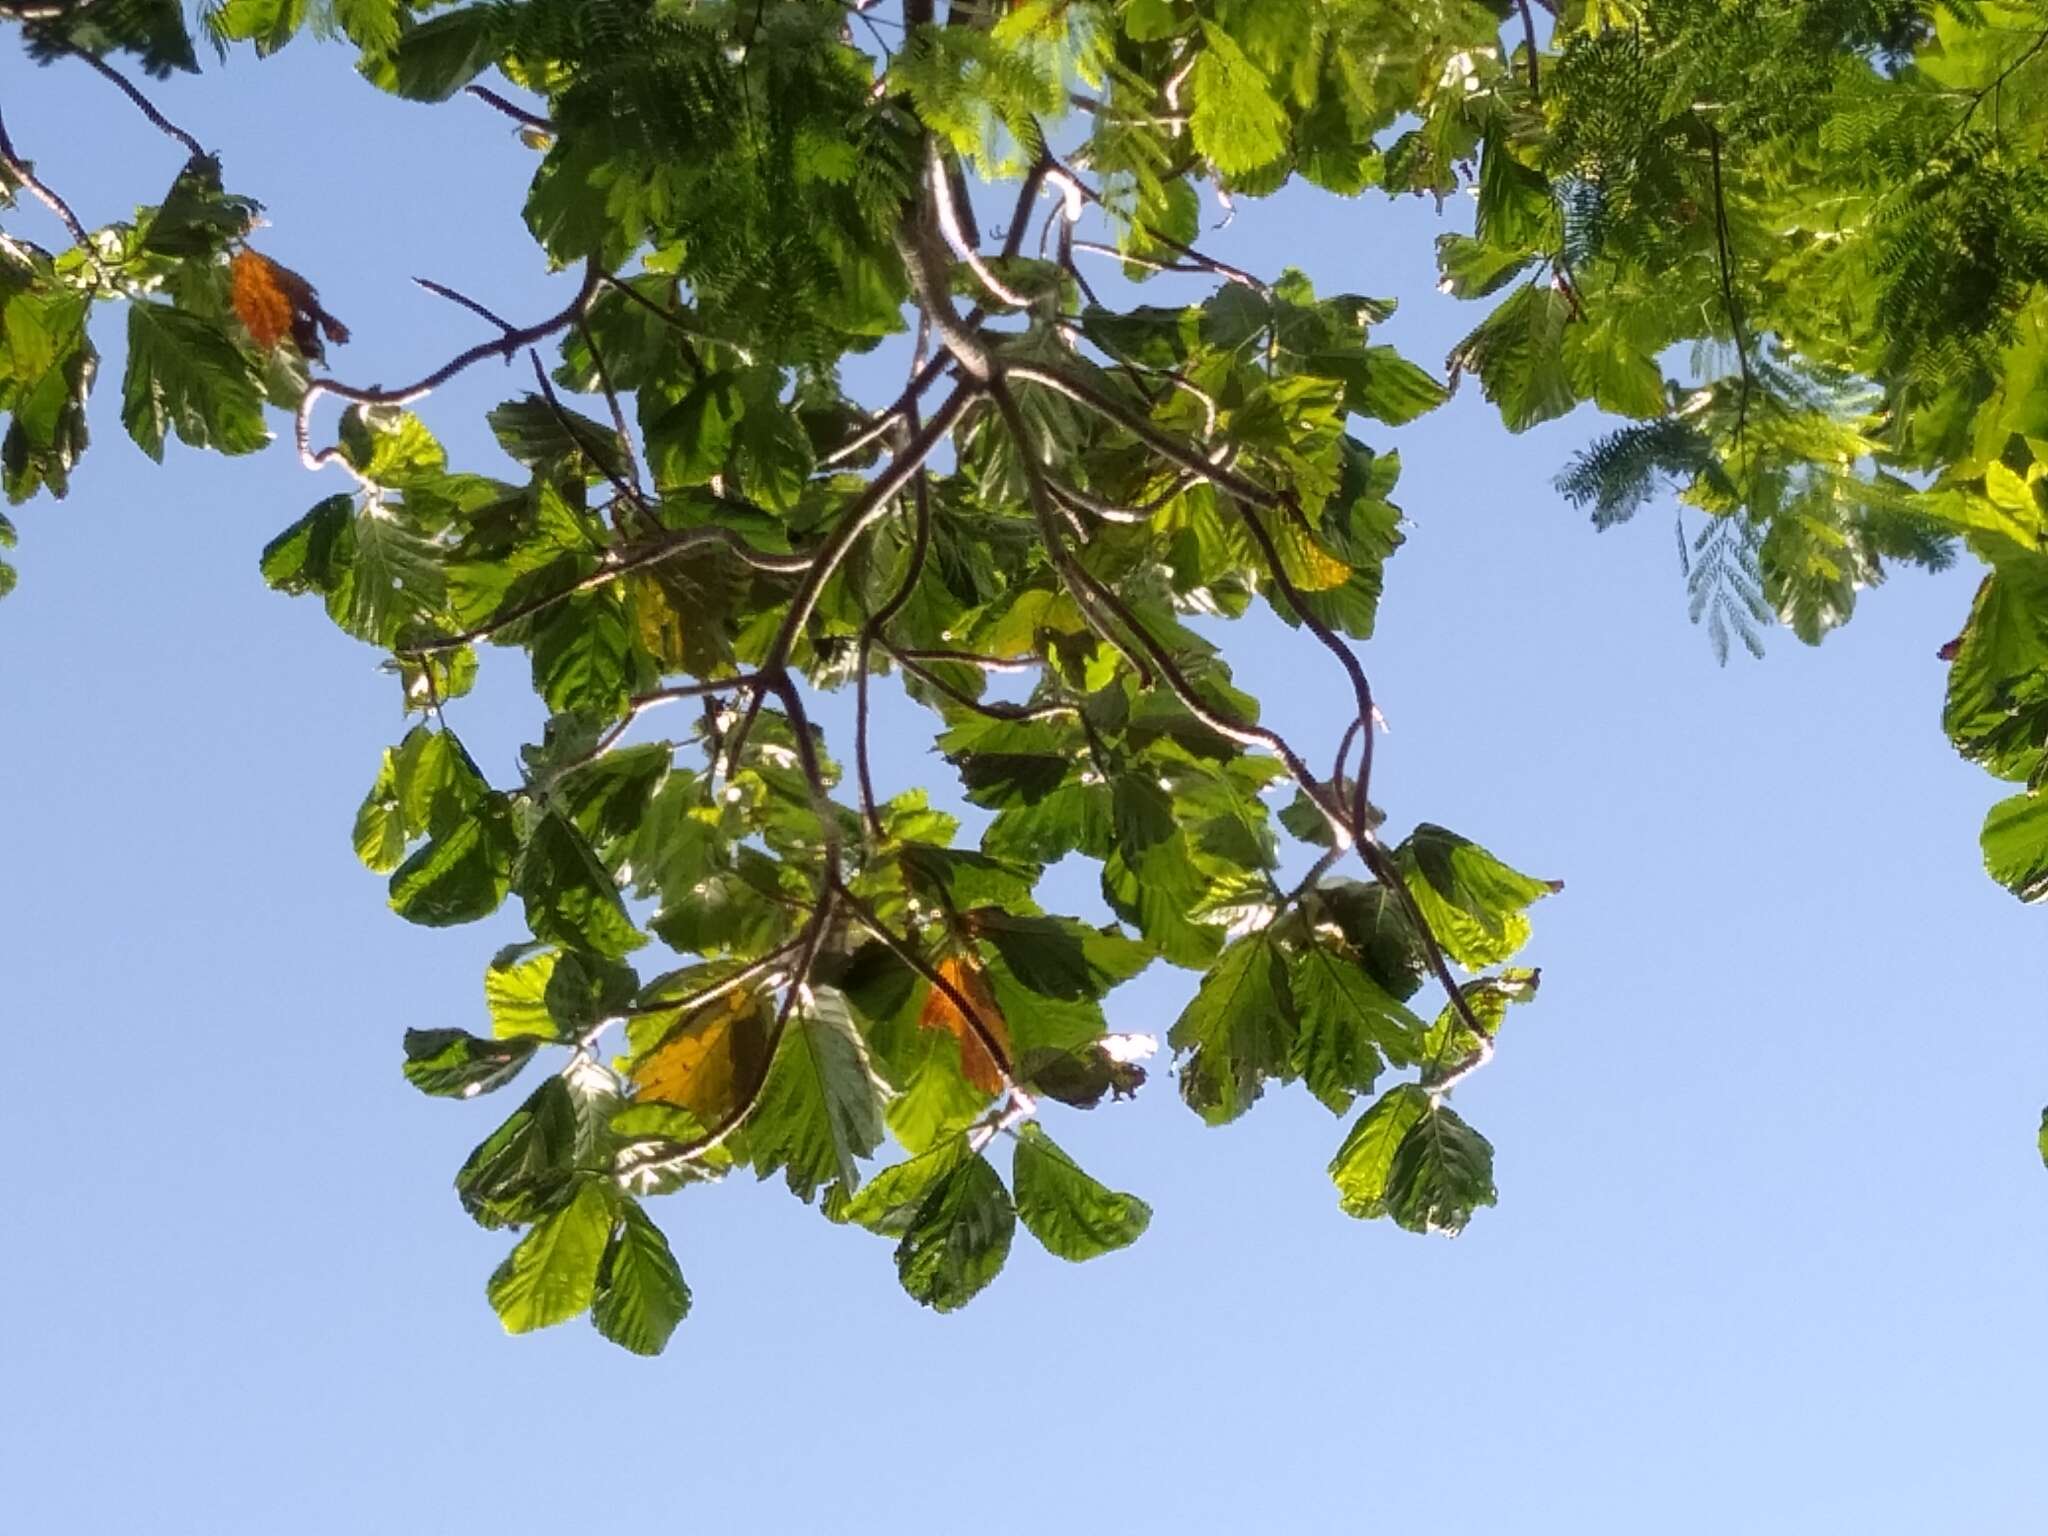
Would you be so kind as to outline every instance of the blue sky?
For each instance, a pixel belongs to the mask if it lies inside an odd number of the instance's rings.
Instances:
[[[1941,739],[1939,645],[1959,628],[1976,573],[1897,577],[1819,652],[1774,633],[1767,661],[1719,667],[1686,616],[1667,508],[1598,538],[1549,486],[1590,417],[1507,438],[1474,390],[1399,434],[1410,527],[1367,659],[1386,716],[1374,787],[1395,828],[1438,820],[1568,888],[1536,911],[1543,990],[1457,1104],[1496,1143],[1501,1202],[1452,1243],[1344,1218],[1322,1169],[1345,1129],[1299,1091],[1273,1094],[1236,1127],[1205,1131],[1160,1072],[1134,1103],[1056,1116],[1051,1128],[1097,1176],[1152,1201],[1154,1227],[1133,1251],[1074,1268],[1021,1240],[1002,1279],[963,1314],[937,1318],[900,1294],[884,1241],[828,1224],[773,1185],[733,1182],[659,1203],[697,1304],[661,1360],[627,1357],[580,1324],[507,1339],[481,1294],[506,1241],[465,1221],[447,1180],[508,1104],[427,1101],[398,1077],[403,1027],[483,1027],[480,971],[512,921],[434,932],[399,922],[348,847],[352,811],[404,721],[375,655],[259,581],[261,544],[339,482],[308,476],[284,442],[239,462],[172,449],[158,470],[118,427],[119,325],[106,325],[94,444],[69,502],[21,508],[20,590],[0,605],[0,990],[17,1087],[0,1122],[7,1262],[0,1269],[0,1528],[88,1535],[543,1531],[577,1521],[857,1533],[969,1525],[987,1532],[1378,1528],[1460,1532],[2032,1532],[2048,1504],[2038,1440],[2048,1189],[2032,1139],[2048,1080],[2042,923],[1981,874],[1975,833],[1996,788]],[[305,42],[162,89],[160,104],[226,158],[228,185],[270,205],[263,249],[307,274],[356,335],[335,370],[352,381],[397,383],[479,337],[473,321],[409,283],[431,275],[519,317],[561,302],[517,216],[532,157],[484,106],[392,103]],[[1218,253],[1404,302],[1384,336],[1434,362],[1477,316],[1433,291],[1428,241],[1464,209],[1294,197],[1242,209]],[[161,196],[178,154],[83,68],[40,70],[0,58],[0,93],[16,143],[93,223]],[[1275,626],[1242,626],[1234,659],[1283,731],[1333,742],[1342,705],[1318,657]],[[496,654],[453,722],[500,780],[538,720],[516,656]],[[466,468],[498,464],[479,413],[523,381],[479,368],[423,408]],[[1164,1033],[1192,981],[1156,969],[1112,1000],[1119,1027]],[[887,785],[946,773],[908,734],[883,737]],[[8,226],[55,243],[29,211]]]

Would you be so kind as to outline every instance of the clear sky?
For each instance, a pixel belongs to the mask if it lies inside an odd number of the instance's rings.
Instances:
[[[1590,417],[1507,438],[1475,390],[1397,435],[1410,528],[1367,659],[1387,717],[1374,788],[1396,827],[1439,820],[1568,889],[1535,911],[1543,990],[1457,1104],[1496,1143],[1501,1203],[1451,1242],[1342,1216],[1323,1167],[1345,1129],[1299,1090],[1274,1093],[1233,1128],[1204,1130],[1161,1071],[1137,1101],[1051,1122],[1090,1171],[1153,1202],[1153,1229],[1133,1250],[1074,1268],[1020,1238],[1004,1276],[963,1314],[936,1317],[898,1291],[888,1245],[745,1179],[657,1203],[697,1302],[662,1359],[626,1356],[580,1322],[521,1340],[502,1335],[482,1286],[508,1242],[463,1218],[449,1176],[513,1101],[428,1101],[398,1076],[403,1027],[484,1027],[479,976],[514,919],[443,932],[403,924],[349,849],[352,812],[404,722],[375,655],[258,579],[261,544],[339,482],[306,475],[286,444],[236,462],[173,447],[156,469],[119,429],[120,326],[106,323],[94,445],[69,502],[21,508],[20,590],[0,605],[0,991],[13,1085],[0,1126],[0,1531],[245,1536],[624,1530],[1100,1532],[1374,1529],[1461,1533],[2035,1533],[2048,1509],[2040,1434],[2048,1184],[2032,1142],[2048,1079],[2043,923],[1982,875],[1975,834],[1997,788],[1942,740],[1938,646],[1959,629],[1976,573],[1898,577],[1817,653],[1776,632],[1767,661],[1720,667],[1686,617],[1668,507],[1600,537],[1549,486]],[[263,249],[307,274],[356,335],[335,364],[352,381],[398,383],[480,336],[474,321],[409,284],[432,275],[520,318],[561,302],[517,216],[533,157],[484,106],[392,103],[305,41],[158,92],[161,105],[226,157],[228,185],[270,205]],[[1264,271],[1297,262],[1324,288],[1400,296],[1386,338],[1433,362],[1478,314],[1433,291],[1428,240],[1466,210],[1304,197],[1245,207],[1216,249]],[[8,43],[0,93],[17,144],[93,223],[162,195],[178,154],[84,68],[32,69]],[[1333,740],[1340,698],[1318,655],[1273,626],[1243,626],[1233,657],[1283,730]],[[538,717],[517,656],[497,652],[452,720],[501,782]],[[523,381],[489,366],[424,407],[463,468],[500,465],[479,413]],[[1157,969],[1112,999],[1117,1025],[1164,1033],[1192,981]],[[891,785],[948,771],[905,734],[883,739]]]

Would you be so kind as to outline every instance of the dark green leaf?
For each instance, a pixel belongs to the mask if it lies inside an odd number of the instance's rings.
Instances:
[[[591,1309],[592,1321],[602,1335],[636,1354],[658,1355],[690,1307],[691,1295],[663,1232],[635,1201],[627,1198],[621,1205],[618,1222],[600,1261]]]
[[[885,1087],[874,1075],[867,1051],[841,993],[830,987],[813,987],[810,1002],[789,1021],[748,1128],[748,1142],[758,1171],[764,1175],[782,1167],[791,1190],[807,1201],[835,1179],[849,1193],[859,1185],[857,1159],[871,1155],[882,1140]]]
[[[133,438],[152,459],[161,460],[166,433],[172,431],[189,446],[236,454],[257,451],[270,441],[262,416],[262,388],[255,372],[218,325],[197,315],[154,303],[134,302],[128,310],[128,360],[123,386],[122,420]]]
[[[616,959],[647,942],[629,918],[616,884],[574,825],[559,813],[551,811],[541,817],[519,855],[511,880],[524,899],[529,926],[537,938]]]
[[[568,1197],[578,1138],[578,1109],[568,1083],[560,1076],[549,1076],[517,1110],[472,1152],[455,1177],[455,1186],[465,1210],[482,1226],[494,1228],[529,1223]]]
[[[1269,934],[1262,933],[1238,940],[1223,952],[1170,1032],[1169,1043],[1181,1057],[1181,1090],[1184,1100],[1210,1124],[1223,1124],[1239,1116],[1260,1096],[1265,1078],[1286,1072],[1295,1041],[1293,1005],[1281,957]]]
[[[959,1309],[985,1288],[1000,1270],[1007,1257],[1014,1231],[1016,1213],[1008,1191],[984,1157],[973,1157],[945,1175],[920,1204],[895,1253],[901,1285],[914,1299],[943,1313]]]
[[[516,1077],[539,1044],[533,1040],[486,1040],[455,1029],[407,1030],[404,1039],[406,1080],[429,1095],[469,1098],[497,1089]]]
[[[409,921],[428,926],[446,926],[478,920],[496,910],[510,889],[515,840],[508,813],[496,800],[485,803],[445,835],[426,843],[400,866],[390,881],[391,908]]]
[[[1032,1121],[1019,1128],[1013,1175],[1016,1211],[1026,1226],[1051,1253],[1068,1260],[1083,1261],[1128,1245],[1144,1232],[1150,1221],[1150,1207],[1136,1197],[1111,1191],[1084,1172]]]

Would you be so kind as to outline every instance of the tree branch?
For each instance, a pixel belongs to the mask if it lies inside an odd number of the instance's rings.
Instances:
[[[65,200],[38,177],[18,153],[5,126],[4,118],[0,118],[0,167],[19,184],[28,190],[54,214],[64,226],[76,245],[83,250],[98,276],[111,288],[113,279],[101,262],[88,231]]]
[[[209,154],[195,137],[168,119],[141,90],[101,58],[85,50],[67,45],[67,51],[84,62],[123,93],[152,125],[184,146],[192,158],[207,158]]]
[[[603,275],[594,257],[586,266],[585,276],[574,299],[558,313],[529,326],[506,330],[498,339],[468,348],[415,383],[395,389],[352,386],[334,380],[317,379],[310,382],[295,412],[295,435],[301,462],[316,472],[330,462],[346,462],[337,446],[314,452],[311,446],[311,417],[314,406],[323,395],[331,395],[363,405],[404,405],[420,398],[477,363],[495,356],[509,361],[519,351],[571,324],[589,303]]]
[[[524,127],[553,134],[555,126],[551,120],[521,107],[496,91],[478,84],[464,86],[465,93],[484,102]]]

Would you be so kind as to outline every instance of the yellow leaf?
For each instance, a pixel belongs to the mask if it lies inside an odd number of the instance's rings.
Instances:
[[[743,1091],[751,1088],[764,1066],[761,996],[743,987],[685,1017],[631,1066],[634,1101],[672,1103],[688,1109],[707,1126],[718,1122],[735,1107]]]
[[[964,1013],[944,991],[934,986],[927,996],[919,1021],[922,1028],[946,1030],[959,1042],[963,1074],[970,1085],[990,1096],[1003,1091],[1005,1075]],[[970,958],[949,955],[937,964],[938,973],[972,1005],[974,1012],[1000,1049],[1006,1067],[1011,1050],[1008,1029],[980,966]]]
[[[1303,591],[1323,591],[1343,585],[1352,576],[1352,568],[1322,547],[1296,518],[1282,518],[1275,532],[1275,541],[1286,573]]]

